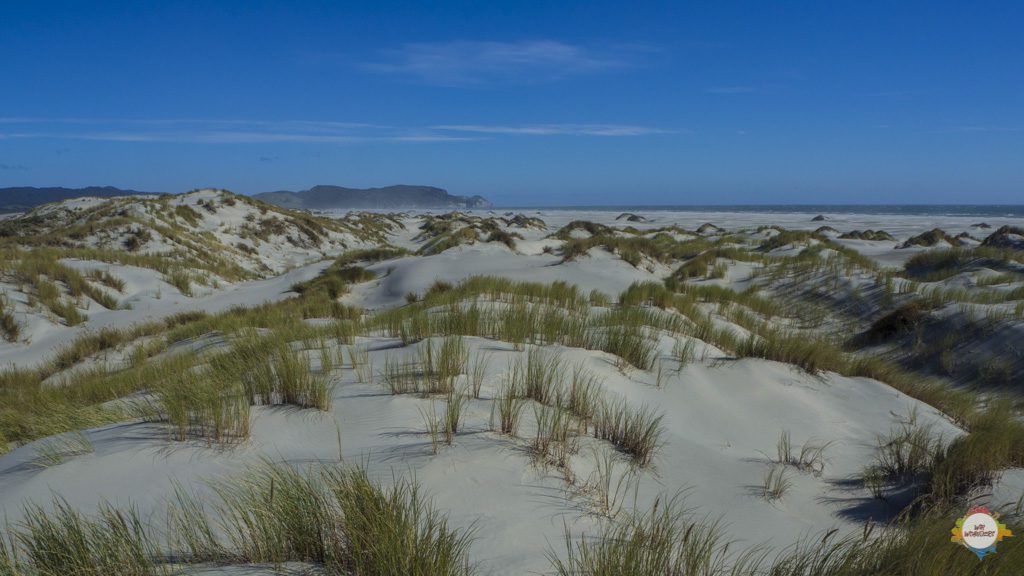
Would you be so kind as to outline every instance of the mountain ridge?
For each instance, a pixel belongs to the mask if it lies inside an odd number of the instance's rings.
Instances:
[[[439,187],[402,184],[375,188],[353,188],[331,185],[318,185],[306,190],[296,192],[284,190],[254,194],[249,197],[284,208],[299,209],[368,209],[439,208],[459,209],[492,207],[492,203],[480,196],[456,196]],[[127,196],[159,196],[167,193],[161,192],[146,192],[109,186],[91,186],[79,188],[55,187],[35,187],[25,186],[0,188],[0,213],[10,213],[25,212],[42,205],[81,197],[109,198]]]
[[[80,188],[52,187],[36,187],[26,186],[0,188],[0,213],[9,213],[26,211],[41,205],[81,197],[111,198],[125,196],[158,196],[162,194],[157,192],[144,192],[127,189],[122,189],[112,186],[91,186]]]
[[[489,208],[493,206],[489,201],[480,196],[457,196],[449,194],[445,189],[429,186],[400,184],[376,188],[352,188],[330,185],[318,185],[306,190],[296,192],[288,191],[278,191],[255,194],[253,198],[279,206],[296,209],[371,208]]]

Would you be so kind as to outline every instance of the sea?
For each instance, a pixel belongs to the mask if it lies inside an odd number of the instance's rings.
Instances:
[[[551,211],[648,212],[654,211],[677,212],[724,212],[769,214],[773,213],[784,214],[800,213],[833,215],[840,214],[964,217],[983,217],[1024,218],[1024,205],[802,205],[790,204],[788,205],[656,205],[586,206],[506,206],[492,208],[493,211],[510,210],[516,211],[531,210]]]

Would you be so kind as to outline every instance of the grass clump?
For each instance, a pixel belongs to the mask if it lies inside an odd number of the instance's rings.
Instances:
[[[560,576],[686,576],[698,574],[702,576],[734,576],[752,574],[759,556],[755,553],[732,555],[717,522],[708,523],[695,518],[692,510],[685,508],[682,498],[658,499],[649,510],[619,522],[610,523],[599,537],[574,539],[566,527],[565,557],[549,553],[554,573]]]
[[[49,510],[37,504],[30,504],[25,507],[22,521],[8,528],[9,549],[0,535],[0,574],[15,576],[55,575],[106,576],[112,575],[143,576],[162,574],[156,560],[159,556],[153,535],[148,533],[136,509],[119,510],[106,503],[101,505],[96,517],[86,517],[60,497],[55,497]]]
[[[569,457],[578,451],[578,442],[574,433],[575,429],[570,412],[560,407],[551,407],[540,404],[534,404],[534,412],[536,431],[531,446],[532,455],[534,462],[545,466],[549,464],[554,465],[564,470],[568,468]]]
[[[846,365],[846,359],[841,351],[827,342],[809,339],[798,334],[784,332],[772,329],[765,329],[759,334],[752,334],[742,342],[737,351],[738,356],[760,358],[793,364],[812,374],[816,374],[827,370],[843,371]]]
[[[302,472],[284,465],[266,463],[241,476],[212,484],[217,499],[208,510],[191,495],[179,490],[177,501],[171,508],[172,530],[176,542],[185,546],[190,560],[224,563],[281,563],[294,560],[322,564],[327,574],[374,576],[470,576],[473,572],[466,560],[472,533],[449,529],[446,518],[433,509],[414,482],[399,478],[391,488],[382,488],[371,481],[364,468],[349,469],[328,467]]]
[[[0,293],[0,332],[2,332],[4,339],[9,342],[16,342],[21,334],[21,327],[14,315],[14,306],[8,297],[6,293]]]
[[[632,456],[636,464],[641,467],[650,464],[656,452],[661,445],[661,437],[663,432],[662,415],[655,415],[654,411],[646,407],[637,409],[630,406],[623,398],[617,401],[611,400],[601,401],[594,417],[593,428],[594,437],[609,441],[624,452]]]
[[[309,358],[305,352],[294,349],[289,342],[280,336],[260,337],[248,332],[233,346],[231,352],[218,356],[210,361],[214,374],[228,382],[240,384],[244,395],[252,405],[291,405],[303,408],[329,409],[333,389],[328,372],[312,370]]]
[[[763,498],[769,501],[781,499],[792,485],[792,481],[788,476],[786,466],[782,465],[772,464],[768,468],[762,480],[760,488],[760,493]]]
[[[511,380],[503,388],[497,397],[493,400],[491,416],[491,428],[505,435],[516,436],[523,409],[525,405],[516,386]]]
[[[807,441],[797,449],[793,444],[788,430],[784,430],[780,435],[777,445],[777,452],[776,463],[793,467],[801,471],[807,471],[817,475],[823,472],[825,465],[824,452],[832,443],[817,443],[813,441]]]
[[[175,287],[183,296],[191,297],[193,293],[192,290],[193,275],[187,270],[180,268],[174,268],[164,275],[164,279],[167,283]]]
[[[212,443],[224,443],[246,439],[249,434],[250,403],[240,382],[230,380],[194,371],[173,375],[160,386],[157,412],[160,418],[171,425],[173,439],[181,441],[191,438],[203,438]]]
[[[594,347],[617,356],[618,368],[625,368],[628,364],[646,371],[653,365],[656,346],[654,341],[647,337],[642,326],[630,325],[624,325],[618,326],[610,325],[598,337],[598,341]]]
[[[586,485],[595,494],[598,510],[603,515],[610,518],[615,518],[621,511],[627,497],[631,491],[635,502],[639,486],[637,469],[631,465],[627,466],[625,471],[618,473],[618,462],[614,453],[609,451],[601,452],[595,448],[594,452],[595,466],[594,471]]]
[[[315,278],[307,281],[294,284],[292,290],[304,296],[325,298],[333,301],[346,294],[351,284],[363,282],[374,279],[377,274],[351,263],[359,260],[385,259],[390,256],[402,254],[397,249],[393,252],[382,248],[378,251],[358,251],[348,252],[337,259],[334,263]]]
[[[70,458],[81,455],[93,453],[95,450],[87,435],[82,432],[74,432],[60,435],[42,441],[36,449],[36,465],[43,467],[48,467],[58,465]]]
[[[125,281],[111,274],[106,270],[92,269],[86,276],[91,280],[92,280],[119,292],[123,292],[126,287]]]
[[[1019,538],[1009,538],[1000,543],[998,553],[986,557],[983,562],[960,547],[950,544],[950,528],[963,512],[962,508],[930,508],[915,516],[904,516],[880,528],[866,528],[863,533],[837,539],[835,529],[820,537],[810,538],[773,556],[764,548],[755,547],[737,555],[731,543],[722,537],[718,522],[694,517],[693,512],[682,507],[678,498],[656,502],[648,512],[608,526],[598,538],[574,538],[567,528],[564,557],[549,553],[554,573],[560,576],[776,576],[945,576],[951,574],[972,574],[990,576],[1017,574],[1024,559],[1024,545]],[[1020,525],[1009,524],[1016,533]]]
[[[524,396],[545,405],[554,404],[564,375],[564,363],[559,355],[547,351],[539,347],[533,347],[528,351],[525,364],[515,368],[512,373],[514,378],[521,375],[522,379],[521,387]]]

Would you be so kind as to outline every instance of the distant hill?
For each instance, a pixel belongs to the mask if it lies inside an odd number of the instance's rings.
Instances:
[[[397,185],[378,188],[358,189],[327,185],[318,185],[308,190],[297,192],[281,191],[256,194],[254,198],[268,203],[287,208],[300,209],[387,209],[414,208],[441,208],[448,209],[489,208],[493,205],[481,196],[468,197],[451,195],[444,189],[429,186]]]
[[[151,195],[157,194],[130,190],[124,190],[109,186],[94,186],[81,188],[46,187],[42,188],[32,187],[16,187],[0,188],[0,213],[23,212],[39,205],[82,197],[93,197],[106,198],[124,196]]]

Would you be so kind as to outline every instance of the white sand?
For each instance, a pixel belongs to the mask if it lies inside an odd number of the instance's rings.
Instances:
[[[337,429],[340,425],[344,461],[366,463],[374,476],[387,483],[394,475],[414,475],[456,527],[476,529],[472,558],[486,575],[523,575],[548,571],[547,550],[562,552],[564,530],[594,533],[604,522],[583,489],[593,468],[593,450],[610,451],[609,444],[585,437],[571,465],[578,483],[569,486],[558,470],[533,467],[524,443],[488,432],[491,401],[503,379],[508,360],[518,355],[508,343],[468,338],[472,353],[488,349],[493,355],[480,400],[471,401],[465,428],[453,445],[432,456],[421,413],[432,401],[410,396],[390,396],[383,384],[359,382],[351,368],[335,370],[336,389],[330,413],[282,408],[255,408],[251,438],[239,446],[220,450],[195,442],[170,442],[159,424],[127,423],[89,431],[96,452],[44,469],[33,466],[35,444],[26,445],[0,458],[0,510],[15,522],[25,501],[48,501],[52,493],[62,494],[74,506],[89,510],[103,500],[135,506],[157,520],[175,481],[202,491],[202,480],[237,471],[266,457],[301,465],[338,460]],[[664,415],[665,443],[641,478],[637,507],[648,507],[658,495],[687,491],[689,503],[708,515],[724,519],[728,534],[743,546],[767,542],[782,547],[832,529],[859,530],[866,519],[885,520],[895,509],[874,498],[854,480],[873,457],[876,440],[916,410],[920,419],[950,438],[962,433],[937,411],[874,380],[826,374],[816,378],[787,365],[761,360],[726,360],[709,346],[709,355],[676,374],[669,356],[673,342],[664,337],[660,348],[669,377],[659,390],[652,373],[635,370],[620,373],[604,352],[557,348],[568,362],[583,362],[602,378],[605,389],[636,406],[651,406]],[[548,231],[522,230],[516,253],[497,243],[457,247],[435,256],[402,258],[370,265],[380,278],[354,287],[344,301],[373,310],[403,305],[406,293],[422,294],[436,280],[455,282],[473,275],[496,275],[523,281],[548,282],[560,280],[615,296],[634,281],[657,280],[668,271],[642,271],[601,250],[564,265],[557,256],[543,254],[544,236],[573,219],[591,219],[615,225],[616,213],[543,211]],[[123,326],[186,310],[216,311],[283,298],[293,283],[316,276],[326,262],[303,266],[277,278],[233,285],[198,298],[182,298],[148,271],[120,268],[115,271],[128,282],[132,310],[94,312],[84,327],[43,330],[34,326],[31,346],[0,346],[0,362],[29,365],[85,330],[108,326]],[[676,224],[691,230],[708,221],[731,230],[773,223],[792,228],[883,229],[902,240],[939,225],[954,235],[980,219],[842,215],[826,222],[810,222],[811,214],[768,214],[639,212],[651,222],[629,224],[644,229]],[[788,430],[796,447],[808,441],[829,442],[823,475],[791,472],[793,486],[780,501],[768,502],[757,490],[783,430]],[[895,250],[893,242],[842,241],[846,245],[893,267],[920,249]],[[359,338],[357,345],[368,348],[376,374],[383,370],[386,356],[401,353],[399,342]],[[990,500],[997,505],[1016,500],[1024,486],[1024,473],[1010,472]],[[723,284],[742,288],[754,269],[748,264],[732,263]],[[414,249],[415,219],[393,240]],[[261,568],[212,569],[204,574],[264,573]],[[527,408],[520,436],[532,436],[532,415]],[[165,293],[159,301],[151,294],[158,286]],[[1010,221],[986,219],[994,228]]]

